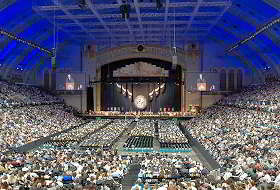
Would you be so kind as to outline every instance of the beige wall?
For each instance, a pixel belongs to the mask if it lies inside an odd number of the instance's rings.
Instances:
[[[201,102],[202,104],[202,108],[206,108],[212,105],[218,101],[224,96],[220,95],[203,95],[202,98],[202,102],[201,101],[201,97],[200,92],[192,92],[190,93],[186,92],[185,95],[185,110],[187,110],[190,104],[191,105],[201,105]]]
[[[78,111],[84,113],[86,112],[87,108],[87,96],[86,91],[82,91],[84,92],[80,95],[59,95],[59,97],[63,98],[64,102],[68,105],[73,107],[74,108]]]

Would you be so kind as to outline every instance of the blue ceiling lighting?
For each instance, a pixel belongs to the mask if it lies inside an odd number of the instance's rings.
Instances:
[[[226,50],[228,53],[232,51],[242,45],[253,39],[257,36],[264,32],[275,25],[280,23],[280,17],[277,18],[266,24],[260,28],[255,32],[244,39],[238,42],[227,50]]]
[[[174,37],[174,25],[176,33],[176,46],[183,47],[186,42],[198,41],[205,42],[211,41],[216,42],[230,54],[222,55],[238,65],[241,61],[257,68],[269,67],[273,70],[280,61],[280,5],[279,0],[161,0],[129,0],[124,3],[130,5],[129,18],[123,18],[120,9],[124,0],[107,0],[103,1],[95,0],[11,0],[7,1],[0,1],[1,26],[9,36],[30,46],[21,45],[5,36],[0,36],[0,58],[1,70],[8,65],[15,68],[19,65],[24,65],[23,69],[35,67],[31,65],[36,63],[36,59],[40,59],[41,53],[32,48],[38,48],[51,54],[54,24],[57,32],[58,45],[68,43],[79,45],[88,43],[96,44],[101,49],[132,44],[159,44],[165,46],[172,46]],[[28,43],[33,42],[38,44]]]

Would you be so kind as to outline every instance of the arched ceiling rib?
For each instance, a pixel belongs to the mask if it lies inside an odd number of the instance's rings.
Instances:
[[[167,6],[157,11],[155,8],[155,3],[151,3],[150,0],[143,0],[143,2],[136,0],[131,0],[131,15],[130,19],[126,21],[120,18],[119,7],[121,0],[92,1],[92,5],[89,9],[81,10],[77,4],[78,0],[59,0],[61,6],[55,6],[58,0],[46,0],[42,1],[34,0],[0,0],[1,26],[9,31],[27,39],[44,43],[48,48],[52,48],[52,32],[43,32],[41,26],[51,29],[53,26],[49,22],[53,22],[53,9],[56,9],[56,22],[59,26],[59,43],[63,43],[68,40],[76,44],[78,40],[85,42],[89,39],[88,31],[94,38],[100,39],[100,44],[109,45],[110,39],[115,38],[118,44],[131,43],[130,38],[126,39],[128,34],[133,36],[132,41],[147,43],[154,43],[170,45],[173,39],[174,10],[175,10],[176,36],[177,45],[193,39],[198,39],[204,41],[215,38],[218,43],[225,49],[242,39],[271,19],[280,16],[280,0],[230,0],[230,9],[224,9],[228,5],[229,0],[162,0]],[[271,65],[279,74],[280,53],[280,26],[276,25],[261,34],[234,52],[240,61],[249,63],[260,69],[266,65]],[[8,39],[0,36],[0,62],[7,64],[12,68],[29,61],[40,57],[40,54],[33,52],[35,51]],[[67,32],[71,35],[62,35]],[[40,15],[47,17],[43,19]],[[206,32],[211,28],[210,33]],[[214,21],[219,21],[216,25]],[[225,14],[222,10],[226,10]],[[227,59],[231,59],[230,55]],[[204,36],[208,33],[207,37]]]

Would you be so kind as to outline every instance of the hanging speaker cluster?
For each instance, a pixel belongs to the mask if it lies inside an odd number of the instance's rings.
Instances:
[[[177,48],[175,46],[171,49],[173,49],[172,56],[172,69],[176,69],[176,68],[178,61],[177,52]]]
[[[125,19],[129,19],[131,8],[130,4],[126,1],[125,3],[120,6],[120,13],[122,14],[122,18]]]
[[[87,8],[87,4],[85,0],[79,0],[78,3],[78,7],[79,5],[80,9],[86,9]]]
[[[144,46],[142,45],[138,45],[137,48],[138,53],[139,52],[143,52],[144,50]]]

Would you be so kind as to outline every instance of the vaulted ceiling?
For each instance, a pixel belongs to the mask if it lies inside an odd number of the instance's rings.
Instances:
[[[51,49],[54,45],[53,35],[55,24],[56,42],[61,49],[69,44],[94,43],[100,46],[109,47],[127,44],[160,44],[166,46],[173,44],[175,39],[176,46],[182,47],[184,43],[191,41],[212,41],[219,44],[225,50],[246,37],[271,20],[280,18],[280,0],[161,0],[163,6],[159,9],[156,8],[156,0],[127,0],[131,8],[128,20],[124,19],[120,13],[120,6],[124,4],[122,0],[85,0],[86,6],[81,8],[78,0],[0,0],[0,18],[1,28],[14,33],[22,38],[34,41],[46,48]],[[242,45],[224,58],[238,61],[261,69],[268,66],[278,71],[279,67],[275,66],[280,63],[280,24],[278,23],[248,42]],[[12,68],[34,69],[34,60],[40,59],[42,53],[37,50],[18,43],[0,35],[0,70],[7,72]],[[4,69],[3,65],[10,65]]]

